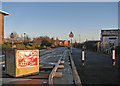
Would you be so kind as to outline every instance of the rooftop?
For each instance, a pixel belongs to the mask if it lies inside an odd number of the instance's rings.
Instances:
[[[0,13],[4,15],[10,15],[10,14],[1,10],[0,9]]]

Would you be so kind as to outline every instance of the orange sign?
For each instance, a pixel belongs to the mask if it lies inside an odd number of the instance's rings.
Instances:
[[[16,57],[17,61],[17,68],[23,68],[26,67],[24,68],[28,67],[32,67],[40,65],[39,64],[39,51],[37,50],[17,50],[17,55],[16,53],[17,59]]]

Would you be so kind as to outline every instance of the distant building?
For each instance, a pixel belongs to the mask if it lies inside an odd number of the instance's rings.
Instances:
[[[118,29],[113,29],[109,30],[101,30],[101,43],[102,47],[106,49],[112,47],[113,45],[114,43],[116,47],[117,45],[118,47],[118,45],[120,41],[118,41],[118,35],[119,37],[118,33]]]
[[[58,36],[55,41],[55,46],[59,46],[60,44],[60,40],[59,42]]]
[[[118,29],[118,46],[120,46],[120,29]]]
[[[5,12],[0,10],[0,44],[4,44],[4,16],[9,15],[11,15]]]
[[[10,38],[4,38],[4,43],[9,42],[9,43],[12,42]]]
[[[85,45],[85,49],[93,51],[98,51],[99,53],[100,49],[100,45],[101,41],[99,40],[88,40],[84,43]]]
[[[59,41],[60,43],[59,42],[60,46],[69,46],[70,45],[70,41],[62,40]]]

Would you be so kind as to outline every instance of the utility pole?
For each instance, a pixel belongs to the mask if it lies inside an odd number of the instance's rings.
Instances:
[[[79,45],[80,43],[80,33],[79,35]]]
[[[78,46],[80,49],[80,33],[79,36],[79,46]]]

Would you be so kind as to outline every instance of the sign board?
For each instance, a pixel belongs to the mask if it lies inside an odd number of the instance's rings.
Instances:
[[[10,36],[12,38],[14,38],[14,34],[12,32]]]
[[[118,36],[118,30],[101,30],[101,35],[104,36]]]
[[[32,48],[31,50],[25,49],[24,50],[20,49],[16,49],[12,48],[14,49],[7,49],[6,52],[5,56],[6,54],[5,61],[5,73],[14,77],[18,77],[31,74],[34,73],[39,73],[39,50],[35,49],[33,50]]]
[[[16,56],[17,62],[17,68],[21,68],[32,67],[40,65],[39,64],[38,59],[39,59],[38,55],[39,57],[38,53],[38,50],[17,50]]]
[[[75,35],[71,32],[70,32],[69,37],[73,38],[72,37]]]

